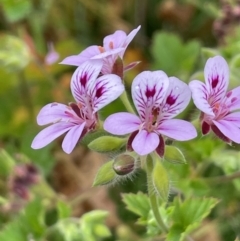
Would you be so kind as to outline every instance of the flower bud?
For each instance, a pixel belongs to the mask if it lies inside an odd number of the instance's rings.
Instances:
[[[114,161],[113,164],[113,169],[118,175],[123,176],[121,175],[126,175],[134,171],[135,167],[135,158],[132,156],[128,154],[122,154],[118,156],[117,156]]]

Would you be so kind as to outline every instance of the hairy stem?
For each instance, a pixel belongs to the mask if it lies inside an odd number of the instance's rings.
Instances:
[[[152,179],[153,161],[151,157],[146,160],[146,166],[148,185],[148,189],[149,197],[151,208],[153,212],[155,218],[159,227],[163,232],[167,233],[168,231],[168,229],[163,220],[159,211],[159,205],[157,196],[151,191],[151,187],[153,186]]]

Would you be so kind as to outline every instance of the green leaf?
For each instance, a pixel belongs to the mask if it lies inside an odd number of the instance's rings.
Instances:
[[[82,216],[80,221],[81,225],[80,228],[80,232],[83,238],[82,240],[87,240],[92,241],[99,240],[99,238],[105,238],[111,236],[111,233],[107,226],[104,224],[105,220],[108,215],[108,213],[107,211],[99,210],[95,210],[85,214]]]
[[[60,200],[57,202],[58,218],[58,219],[62,219],[70,217],[72,211],[70,206],[66,203]]]
[[[20,241],[26,241],[28,236],[28,230],[27,232],[25,225],[24,227],[24,222],[20,218],[16,218],[15,220],[7,224],[0,232],[0,240],[3,241],[15,241],[13,240]]]
[[[204,59],[204,61],[208,61],[206,60],[217,55],[221,55],[221,53],[216,49],[208,48],[204,47],[202,48],[201,49],[201,53]]]
[[[113,161],[109,161],[101,166],[94,180],[93,186],[95,186],[104,185],[109,183],[113,181],[117,175],[113,169],[112,164],[113,166]]]
[[[183,154],[180,149],[176,148],[178,147],[166,145],[165,148],[164,159],[170,162],[172,162],[176,164],[186,164],[186,160]]]
[[[20,20],[28,16],[30,13],[32,9],[32,4],[30,0],[3,0],[2,3],[4,13],[9,22],[15,22]]]
[[[0,53],[0,67],[5,68],[9,71],[18,71],[24,68],[29,62],[31,57],[29,48],[28,47],[22,40],[16,37],[9,35],[5,34],[1,36],[0,37],[0,44],[1,48]]]
[[[44,233],[46,227],[45,224],[45,213],[44,209],[43,202],[42,200],[38,198],[31,202],[26,206],[25,211],[24,218],[26,219],[26,223],[27,223],[30,229],[33,234],[39,237]]]
[[[139,216],[140,216],[140,219],[138,221],[139,224],[143,223],[147,220],[149,212],[151,209],[149,200],[147,195],[142,193],[143,192],[138,192],[137,194],[133,194],[131,193],[122,195],[123,201],[126,205],[126,208]]]
[[[229,64],[230,68],[235,68],[239,69],[240,67],[240,54],[238,54],[234,56],[231,60]]]
[[[151,47],[151,52],[155,61],[153,67],[157,69],[162,69],[170,75],[177,75],[184,79],[189,77],[189,75],[193,69],[199,55],[200,51],[200,44],[196,41],[192,41],[184,44],[179,36],[171,33],[163,32],[157,32],[153,38],[153,43]]]
[[[122,148],[126,142],[126,139],[112,136],[101,136],[103,137],[98,137],[98,138],[94,140],[90,143],[88,145],[89,148],[94,151],[104,153],[109,152],[116,151]]]
[[[161,160],[157,159],[153,168],[152,177],[154,192],[155,193],[165,201],[167,201],[169,196],[170,183],[169,180],[168,174],[166,170],[163,165]]]
[[[15,162],[13,158],[3,149],[0,149],[0,176],[6,178],[7,178],[12,171],[14,166],[15,166]]]
[[[108,216],[108,212],[103,210],[93,210],[95,211],[91,211],[85,214],[81,217],[81,221],[89,223],[100,223],[104,222],[107,216]]]
[[[200,225],[202,221],[210,212],[216,205],[218,202],[218,200],[214,198],[189,198],[183,201],[182,203],[177,197],[174,201],[174,209],[172,215],[173,224],[170,229],[169,233],[167,237],[167,241],[173,241],[177,240],[182,241],[186,236]]]
[[[181,238],[178,237],[181,237],[182,233],[184,233],[185,230],[180,226],[178,225],[173,225],[170,230],[167,236],[167,241],[180,241]]]

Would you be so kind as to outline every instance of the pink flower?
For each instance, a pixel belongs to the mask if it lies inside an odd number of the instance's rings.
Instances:
[[[71,90],[76,103],[70,103],[68,106],[60,103],[52,103],[45,106],[41,109],[37,117],[37,124],[42,125],[52,124],[40,132],[34,139],[32,143],[32,148],[37,149],[41,148],[47,145],[62,134],[67,132],[62,144],[63,150],[67,153],[71,153],[78,141],[88,132],[95,129],[98,121],[97,112],[99,110],[120,96],[124,90],[124,87],[120,78],[116,75],[111,74],[98,77],[103,64],[101,60],[95,60],[86,62],[77,68],[72,77],[71,82]]]
[[[92,59],[103,59],[104,63],[101,72],[103,74],[108,74],[112,73],[113,68],[116,61],[119,56],[122,60],[126,49],[139,30],[140,26],[139,27],[130,32],[128,36],[124,31],[119,30],[117,31],[113,34],[106,36],[103,41],[103,47],[101,46],[94,45],[87,48],[77,55],[70,56],[64,59],[60,64],[64,64],[78,66],[85,62],[86,61]],[[139,62],[133,62],[124,68],[124,71],[128,70],[136,66]]]
[[[210,58],[206,63],[204,71],[205,81],[205,85],[203,82],[196,80],[191,81],[189,85],[192,92],[193,101],[198,109],[202,112],[200,117],[201,121],[203,135],[209,133],[210,129],[220,138],[225,141],[229,143],[233,141],[240,144],[240,112],[236,110],[240,110],[240,86],[234,89],[227,92],[228,85],[229,81],[229,69],[227,63],[224,58],[220,56],[215,56],[217,57]]]
[[[44,61],[46,65],[51,65],[58,61],[59,57],[59,53],[57,52],[56,51],[52,42],[48,43],[48,52],[46,56],[45,57]]]
[[[169,77],[162,71],[156,71],[152,72],[148,71],[144,71],[137,76],[133,81],[132,86],[132,97],[139,115],[139,117],[133,114],[124,112],[113,114],[107,118],[104,124],[104,129],[112,134],[121,135],[132,133],[129,138],[127,145],[140,155],[145,155],[150,153],[155,150],[162,157],[164,153],[164,141],[162,135],[181,141],[189,140],[197,136],[196,130],[192,124],[186,121],[177,119],[171,120],[173,118],[185,109],[189,102],[191,97],[191,93],[189,88],[185,83],[174,77]]]

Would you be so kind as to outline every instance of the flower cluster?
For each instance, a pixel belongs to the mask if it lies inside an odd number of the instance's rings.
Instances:
[[[206,84],[197,80],[191,81],[189,85],[175,77],[169,77],[162,71],[145,71],[136,76],[132,84],[132,98],[138,114],[124,112],[112,114],[104,121],[103,128],[108,132],[115,135],[125,135],[130,134],[126,145],[129,151],[134,151],[141,156],[149,154],[155,150],[159,156],[164,157],[165,138],[181,141],[186,141],[194,138],[198,135],[195,127],[188,121],[177,119],[173,119],[187,107],[192,97],[196,106],[201,112],[200,117],[203,135],[207,134],[211,129],[217,136],[228,143],[232,141],[240,143],[240,112],[235,111],[240,109],[240,87],[228,92],[229,71],[226,61],[219,55],[207,61],[204,72]],[[136,66],[139,62],[134,62],[124,67],[123,57],[127,47],[139,30],[140,26],[127,35],[122,31],[118,31],[104,38],[103,46],[94,45],[87,48],[79,54],[65,58],[61,63],[78,66],[72,77],[70,87],[75,101],[66,105],[58,103],[50,103],[41,109],[37,119],[38,125],[50,125],[39,133],[33,141],[32,147],[36,149],[44,147],[62,134],[67,133],[62,144],[63,150],[67,153],[71,153],[73,149],[81,138],[89,132],[100,128],[98,114],[99,110],[120,96],[124,91],[124,83],[122,79],[124,72]]]
[[[191,81],[189,85],[192,92],[193,100],[196,106],[201,112],[200,118],[201,122],[202,132],[203,135],[207,134],[211,130],[221,139],[230,144],[232,140],[237,143],[240,143],[240,97],[240,86],[234,89],[227,92],[229,81],[229,69],[227,64],[223,57],[217,56],[208,60],[205,66],[204,72],[205,80],[206,84],[200,81],[196,80]]]

